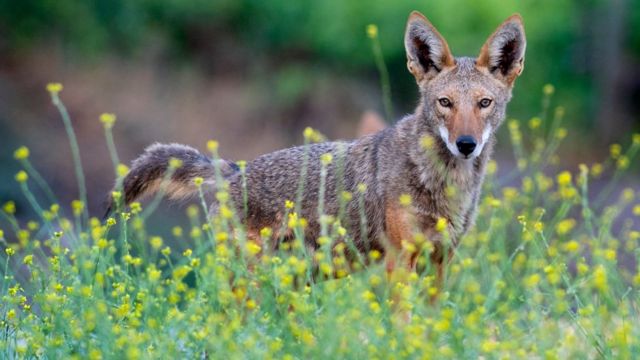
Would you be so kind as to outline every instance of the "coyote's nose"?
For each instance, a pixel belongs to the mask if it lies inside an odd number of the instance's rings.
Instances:
[[[476,141],[472,136],[468,136],[466,135],[464,136],[460,136],[456,141],[456,145],[458,149],[463,155],[467,156],[471,154],[474,150],[476,147]]]

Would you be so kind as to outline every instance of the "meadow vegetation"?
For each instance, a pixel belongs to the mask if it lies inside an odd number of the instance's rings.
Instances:
[[[75,158],[80,198],[65,207],[31,164],[28,147],[16,149],[14,156],[25,168],[14,177],[33,210],[33,220],[17,219],[13,201],[3,204],[0,214],[0,232],[2,280],[0,284],[0,353],[2,358],[221,358],[514,358],[634,358],[640,355],[640,321],[637,302],[640,288],[639,245],[640,194],[619,184],[640,149],[640,133],[602,153],[601,162],[561,170],[556,150],[569,131],[561,125],[565,109],[550,106],[554,88],[548,84],[543,90],[543,108],[540,114],[524,121],[508,119],[505,125],[510,135],[516,166],[511,170],[500,170],[497,162],[490,163],[476,224],[460,243],[446,271],[442,288],[436,287],[434,270],[428,261],[432,244],[420,234],[406,244],[403,251],[419,253],[420,270],[399,281],[388,278],[375,250],[359,259],[347,259],[342,248],[332,255],[332,239],[346,234],[340,220],[320,213],[323,232],[317,240],[321,249],[312,255],[301,243],[306,220],[296,215],[295,195],[283,206],[288,210],[283,226],[291,229],[297,238],[272,252],[247,239],[223,188],[214,195],[221,204],[219,212],[208,216],[202,188],[200,199],[186,208],[189,224],[176,223],[170,238],[159,237],[146,223],[160,203],[161,194],[144,206],[136,202],[104,219],[86,213],[80,158]],[[117,117],[105,113],[101,116],[116,178],[116,200],[120,194],[117,188],[128,168],[119,161],[111,132]],[[75,142],[70,120],[60,99],[61,84],[49,84],[48,89],[65,122],[73,149]],[[305,143],[323,139],[315,130],[305,130]],[[344,193],[343,201],[360,201],[359,193]],[[212,157],[217,157],[217,142],[206,144]],[[274,229],[264,228],[260,235],[266,240]],[[596,190],[589,186],[595,181],[607,184]],[[411,313],[410,320],[399,319],[401,313]],[[321,159],[326,166],[333,160],[329,155]],[[179,160],[172,162],[172,170],[180,166]],[[409,196],[400,201],[410,206]],[[438,227],[446,233],[446,222]]]

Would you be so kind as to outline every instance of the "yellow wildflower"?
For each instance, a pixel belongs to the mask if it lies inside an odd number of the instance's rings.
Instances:
[[[103,125],[105,129],[111,129],[113,126],[116,120],[116,115],[111,113],[104,113],[100,115],[100,121]]]
[[[15,180],[19,183],[23,183],[27,181],[28,179],[28,175],[25,171],[21,170],[15,176]]]
[[[15,150],[14,154],[14,158],[17,160],[21,160],[25,159],[29,157],[30,153],[29,149],[25,146],[22,146]]]
[[[377,25],[373,24],[369,24],[368,26],[367,24],[366,30],[367,36],[371,39],[373,39],[377,37],[378,35],[378,29]]]
[[[46,87],[47,91],[52,95],[56,95],[61,91],[63,90],[63,85],[60,83],[56,83],[58,82],[54,83],[48,83]]]

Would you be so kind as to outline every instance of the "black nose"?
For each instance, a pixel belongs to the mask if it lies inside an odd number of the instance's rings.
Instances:
[[[470,136],[460,136],[456,141],[456,145],[458,149],[463,155],[467,156],[473,152],[476,147],[476,142],[474,138]]]

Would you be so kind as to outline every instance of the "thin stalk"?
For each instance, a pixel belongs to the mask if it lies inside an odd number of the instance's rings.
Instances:
[[[380,75],[380,84],[382,92],[382,97],[385,114],[387,121],[393,121],[393,112],[389,74],[387,67],[385,63],[378,35],[377,27],[374,25],[370,25],[367,29],[368,35],[371,40],[372,49],[377,69]]]
[[[31,177],[35,180],[36,184],[41,188],[49,200],[52,204],[59,203],[54,193],[41,175],[33,166],[27,158],[19,160],[29,175]]]
[[[81,161],[79,148],[77,140],[71,121],[68,111],[64,104],[60,98],[58,92],[50,92],[52,101],[58,110],[62,118],[69,141],[72,153],[74,164],[74,168],[79,190],[79,198],[85,205],[83,209],[83,217],[85,222],[87,222],[89,217],[87,202],[87,193],[84,173]]]

